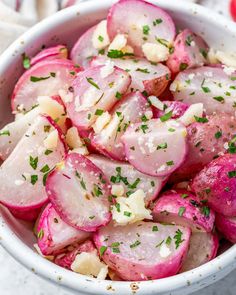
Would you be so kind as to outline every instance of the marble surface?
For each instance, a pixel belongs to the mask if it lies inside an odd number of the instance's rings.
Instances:
[[[0,246],[0,295],[15,295],[17,292],[17,295],[71,295],[73,294],[49,283],[33,274],[26,269],[17,262]],[[224,279],[209,287],[192,295],[235,295],[236,293],[236,270],[233,272]],[[199,3],[211,8],[228,17],[229,17],[228,8],[228,0],[198,0]],[[167,0],[172,1],[174,0]]]

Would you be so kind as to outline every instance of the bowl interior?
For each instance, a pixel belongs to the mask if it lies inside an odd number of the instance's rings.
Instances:
[[[42,46],[49,46],[59,44],[65,44],[70,48],[85,30],[106,17],[109,7],[113,1],[108,0],[98,1],[95,0],[72,7],[58,13],[54,16],[44,21],[33,28],[14,43],[0,58],[0,128],[13,119],[10,107],[10,97],[15,84],[19,78],[23,71],[22,64],[22,54],[25,53],[30,56],[32,56],[39,52]],[[158,4],[165,9],[171,14],[179,28],[190,28],[196,33],[202,35],[211,47],[230,52],[236,52],[235,46],[236,36],[236,26],[222,19],[218,16],[205,9],[179,0],[174,3],[176,1],[170,1],[161,0],[157,1],[150,1]],[[32,225],[17,220],[10,216],[7,210],[0,208],[0,212],[2,215],[2,220],[7,227],[5,234],[6,240],[11,235],[15,235],[26,245],[32,249],[35,241],[32,231]],[[22,261],[23,259],[16,255],[17,259]],[[13,240],[17,244],[17,240]],[[170,286],[166,286],[167,290]]]

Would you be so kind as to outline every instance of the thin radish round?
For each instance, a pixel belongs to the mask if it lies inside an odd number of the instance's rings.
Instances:
[[[118,68],[102,66],[98,66],[89,68],[78,74],[72,85],[74,93],[74,98],[66,103],[68,113],[74,125],[80,129],[87,130],[91,127],[101,113],[108,111],[118,102],[121,97],[127,90],[131,81],[130,77],[128,73]]]
[[[100,227],[107,224],[111,218],[109,196],[111,195],[109,187],[109,181],[106,180],[102,171],[89,160],[80,154],[71,153],[67,156],[66,160],[49,175],[47,180],[46,189],[48,196],[54,207],[62,219],[63,220],[72,226],[78,229],[90,232],[95,231]]]
[[[123,97],[121,101],[113,108],[110,121],[100,132],[94,134],[91,143],[95,148],[103,154],[111,158],[116,160],[125,161],[125,155],[124,146],[121,140],[122,135],[123,135],[130,124],[138,123],[139,122],[148,120],[147,116],[152,117],[152,111],[148,103],[146,98],[139,92],[133,92],[135,93],[130,93]]]
[[[36,221],[41,212],[42,208],[40,206],[39,208],[22,210],[19,211],[19,209],[10,208],[9,210],[12,214],[12,215],[18,219],[31,222]]]
[[[227,216],[232,217],[236,216],[236,198],[235,194],[236,184],[236,154],[226,154],[214,160],[210,163],[194,177],[193,181],[191,186],[193,190],[202,200],[207,201],[207,203],[212,209],[221,214]]]
[[[167,13],[157,6],[142,0],[121,0],[113,5],[110,10],[107,18],[108,22],[107,27],[109,36],[111,40],[119,33],[128,35],[128,44],[133,47],[135,54],[139,56],[143,56],[142,45],[147,42],[150,43],[164,44],[167,46],[173,42],[176,35],[175,26],[171,17]]]
[[[195,34],[188,29],[184,29],[176,38],[174,44],[174,52],[170,56],[166,64],[173,73],[177,73],[188,68],[194,68],[202,66],[207,63],[207,59],[208,47],[204,40],[199,36]]]
[[[47,60],[47,61],[51,60],[60,59],[67,59],[68,55],[68,49],[63,45],[56,45],[58,46],[51,47],[44,49],[35,56],[30,60],[30,66],[32,66],[39,62]]]
[[[95,234],[94,238],[95,244],[100,253],[101,257],[109,267],[115,271],[122,279],[130,281],[139,281],[157,279],[174,275],[178,272],[187,253],[191,231],[187,228],[177,226],[163,225],[158,223],[148,222],[140,222],[132,225],[128,225],[124,227],[114,226],[110,225],[102,228]]]
[[[145,200],[146,206],[152,201],[156,199],[161,189],[164,185],[167,180],[163,177],[154,177],[146,175],[138,171],[134,167],[127,163],[117,162],[113,160],[110,160],[102,156],[98,155],[89,155],[88,157],[94,164],[100,168],[113,185],[117,185],[118,184],[123,186],[124,191],[124,195],[128,196],[133,192],[139,189],[143,190],[146,195]]]
[[[180,123],[173,120],[165,121],[167,117],[166,115],[160,119],[153,119],[146,122],[134,124],[133,126],[130,126],[122,137],[122,140],[125,146],[125,151],[128,161],[138,170],[143,173],[153,176],[165,176],[169,175],[183,163],[187,152],[186,137],[187,133],[186,128]]]
[[[164,193],[157,201],[154,206],[152,213],[155,222],[162,222],[170,224],[174,224],[184,226],[191,228],[193,232],[197,232],[202,231],[211,232],[213,228],[214,224],[215,216],[214,212],[205,204],[201,203],[199,199],[192,193],[186,190],[176,189],[178,190],[171,190]]]
[[[0,202],[8,207],[21,211],[37,209],[47,202],[48,198],[44,187],[48,173],[59,162],[63,159],[66,151],[62,136],[61,131],[49,117],[39,116],[27,131],[17,145],[11,154],[0,168]]]
[[[75,75],[79,68],[75,68],[72,62],[68,60],[56,59],[58,60],[50,60],[42,61],[36,64],[22,75],[15,86],[12,97],[12,110],[15,112],[26,112],[31,110],[37,104],[37,100],[38,96],[53,96],[58,95],[60,90],[68,91],[68,89],[71,85],[75,77]]]
[[[130,58],[116,58],[110,59],[104,56],[100,56],[95,58],[91,61],[91,65],[95,66],[105,64],[111,61],[118,67],[126,71],[131,75],[132,81],[130,87],[131,91],[146,91],[148,95],[154,95],[158,96],[162,94],[166,88],[171,78],[170,71],[167,67],[160,63],[158,64],[154,64],[143,58],[136,58],[138,57]]]
[[[194,233],[191,235],[190,242],[190,248],[189,248],[187,256],[180,271],[180,273],[182,273],[196,268],[210,261],[215,258],[218,250],[219,242],[218,238],[215,234],[209,233],[205,233],[201,232],[203,233]]]
[[[227,240],[235,244],[236,242],[236,217],[227,217],[223,215],[219,214],[216,214],[216,227],[224,236]]]
[[[235,71],[230,68],[212,67],[201,67],[199,68],[186,70],[178,74],[176,78],[170,87],[174,95],[174,99],[190,104],[197,103],[203,103],[207,114],[211,114],[215,112],[225,112],[233,115],[235,114],[236,92],[236,75]]]
[[[37,228],[38,241],[38,245],[43,255],[47,256],[56,254],[62,250],[66,247],[76,242],[81,242],[85,240],[89,237],[89,233],[78,230],[65,223],[60,217],[55,210],[51,204],[48,204],[44,210],[39,220]]]
[[[77,255],[78,255],[84,252],[89,253],[93,252],[97,252],[97,251],[92,241],[88,240],[84,242],[79,244],[71,245],[69,248],[72,250],[65,250],[65,253],[60,254],[55,257],[55,261],[54,262],[58,265],[64,268],[71,270],[72,263],[75,261]]]
[[[89,65],[91,58],[98,55],[99,53],[97,49],[93,47],[92,41],[93,35],[96,29],[97,25],[89,29],[81,36],[80,37],[73,47],[71,51],[70,57],[72,61],[76,64],[85,68],[87,68]]]

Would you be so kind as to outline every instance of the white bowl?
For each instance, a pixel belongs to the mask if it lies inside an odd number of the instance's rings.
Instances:
[[[163,294],[187,294],[200,289],[222,278],[236,267],[236,244],[212,261],[191,271],[171,277],[154,281],[138,282],[119,282],[103,281],[76,274],[59,267],[39,256],[33,249],[35,239],[29,226],[13,218],[6,209],[0,206],[0,243],[10,254],[29,269],[48,280],[81,294],[93,294],[100,295],[115,294],[124,295],[136,293],[140,295]],[[37,53],[43,45],[49,45],[65,43],[70,47],[84,30],[107,16],[108,9],[114,1],[108,0],[97,0],[79,4],[62,11],[35,26],[11,45],[0,58],[0,125],[7,123],[11,118],[9,97],[16,82],[23,70],[21,55],[24,51],[30,55]],[[211,11],[199,6],[179,1],[158,0],[153,2],[167,10],[173,17],[179,27],[188,27],[205,38],[212,47],[231,52],[235,50],[236,28],[235,24],[224,19]]]

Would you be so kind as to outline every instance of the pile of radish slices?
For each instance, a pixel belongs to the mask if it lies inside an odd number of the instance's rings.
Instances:
[[[0,130],[0,156],[3,162],[0,168],[0,203],[7,207],[17,218],[36,223],[37,248],[41,255],[60,266],[81,274],[103,279],[135,281],[160,279],[193,269],[213,259],[217,255],[220,238],[236,243],[236,81],[236,68],[232,67],[236,62],[230,55],[210,48],[202,38],[186,28],[177,34],[174,22],[168,14],[157,6],[141,0],[121,0],[112,6],[106,19],[91,28],[82,35],[69,53],[65,45],[60,45],[42,50],[39,54],[31,58],[25,53],[23,57],[24,72],[17,82],[12,95],[12,110],[16,120]]]

